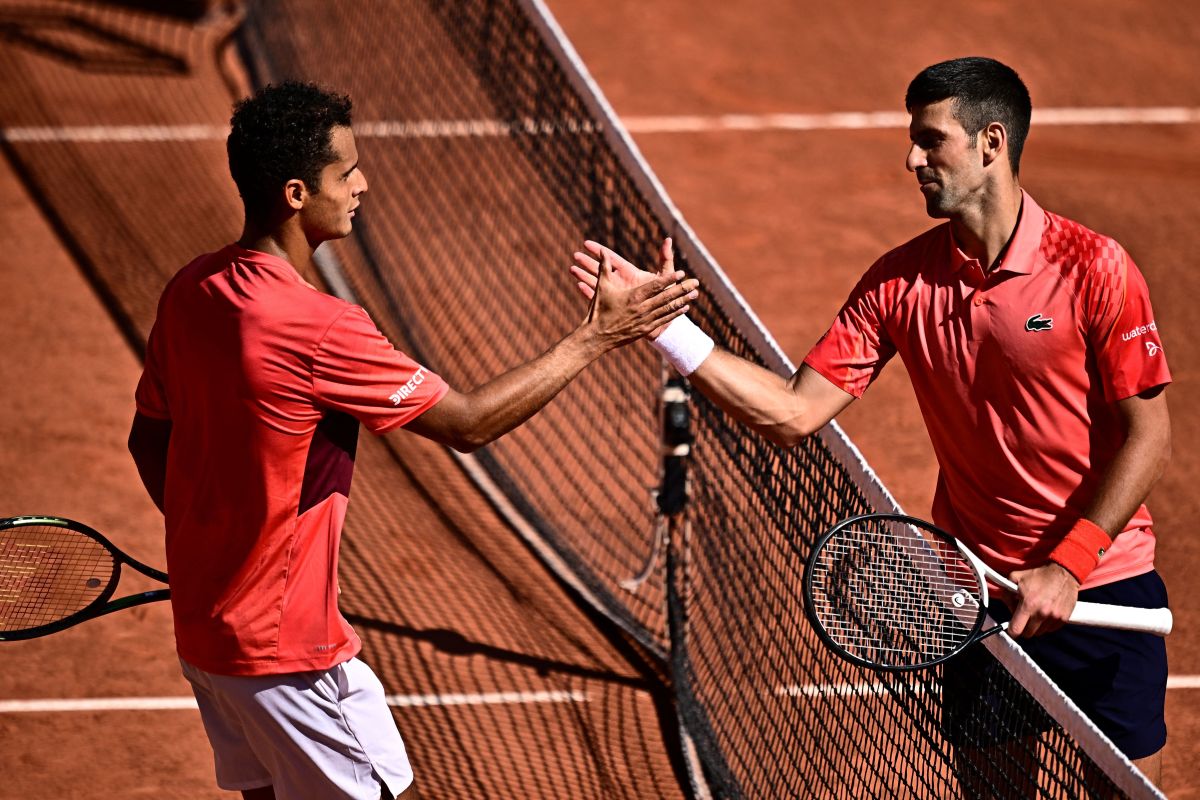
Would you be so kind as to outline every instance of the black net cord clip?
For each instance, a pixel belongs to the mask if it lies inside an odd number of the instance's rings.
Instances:
[[[661,482],[658,488],[651,492],[657,510],[651,548],[648,558],[635,576],[619,581],[622,588],[632,592],[637,591],[653,572],[659,560],[671,521],[685,509],[688,500],[687,465],[691,450],[692,435],[690,428],[691,412],[689,402],[690,397],[685,379],[676,375],[665,382],[662,395],[662,457],[663,461]]]
[[[690,397],[685,379],[676,375],[666,382],[662,396],[663,466],[661,484],[654,498],[660,514],[667,517],[673,516],[683,511],[688,501],[687,467],[692,445]]]

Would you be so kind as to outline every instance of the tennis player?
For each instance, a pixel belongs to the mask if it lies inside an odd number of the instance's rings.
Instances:
[[[239,241],[195,259],[174,276],[162,294],[139,385],[129,446],[150,495],[165,515],[166,546],[177,647],[183,671],[193,687],[214,753],[218,786],[250,798],[415,798],[412,769],[376,675],[356,657],[362,643],[337,609],[337,563],[360,422],[376,435],[404,428],[466,452],[487,444],[530,418],[599,355],[637,339],[685,311],[697,284],[678,273],[631,288],[610,286],[606,271],[585,320],[545,353],[469,392],[458,392],[430,369],[393,348],[362,308],[320,292],[300,278],[320,243],[349,235],[366,186],[351,127],[351,100],[308,84],[284,82],[237,104],[228,141],[229,166],[245,205],[245,226]]]
[[[963,58],[930,66],[912,80],[906,95],[911,143],[906,161],[931,218],[949,220],[882,256],[862,277],[830,327],[789,380],[720,349],[686,317],[674,321],[653,343],[694,386],[735,417],[778,444],[792,446],[830,421],[866,390],[892,356],[899,355],[911,379],[940,467],[933,509],[934,522],[967,542],[985,561],[1018,584],[1010,631],[1059,685],[1148,777],[1157,782],[1166,731],[1163,714],[1167,669],[1164,642],[1159,636],[1063,625],[1078,600],[1142,607],[1167,606],[1166,591],[1154,567],[1155,538],[1144,500],[1169,461],[1170,431],[1164,388],[1171,379],[1145,281],[1130,257],[1116,241],[1039,206],[1018,182],[1020,159],[1031,116],[1029,92],[1013,69],[988,58]],[[947,720],[952,731],[971,715],[954,697],[956,689],[984,682],[967,659],[947,665],[966,676],[947,675]],[[601,245],[589,242],[572,269],[582,292],[591,297]],[[620,258],[614,265],[621,280],[633,284],[650,276]],[[673,271],[669,239],[661,250],[661,270]]]

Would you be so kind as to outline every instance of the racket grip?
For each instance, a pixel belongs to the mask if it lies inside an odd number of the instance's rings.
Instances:
[[[1069,621],[1074,624],[1080,624],[1098,627],[1151,633],[1160,636],[1166,636],[1171,632],[1173,625],[1173,616],[1170,608],[1147,609],[1086,602],[1078,602],[1075,607]]]

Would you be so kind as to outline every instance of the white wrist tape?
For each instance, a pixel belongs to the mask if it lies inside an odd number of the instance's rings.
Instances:
[[[713,340],[700,329],[686,316],[680,316],[671,321],[661,335],[650,342],[670,364],[684,377],[688,376],[697,369],[710,354],[715,346]]]

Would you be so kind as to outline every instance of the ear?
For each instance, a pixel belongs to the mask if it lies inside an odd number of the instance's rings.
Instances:
[[[298,212],[303,207],[308,195],[307,189],[303,181],[299,179],[290,179],[284,186],[284,192],[285,200],[289,207]]]
[[[984,167],[988,166],[998,159],[1007,154],[1007,130],[1001,122],[991,122],[978,134]]]

